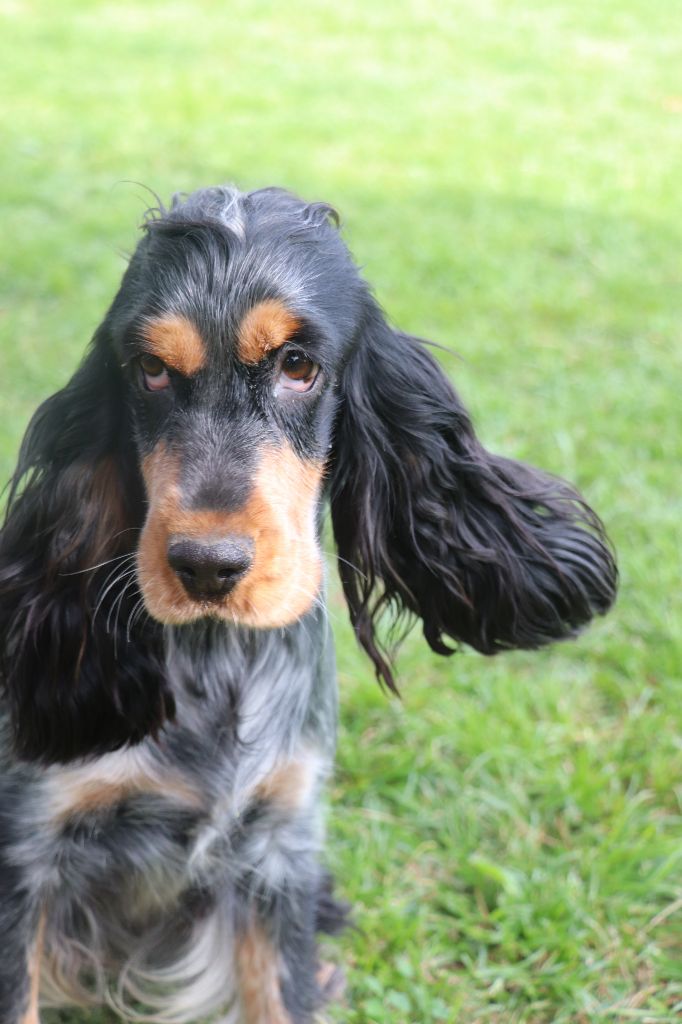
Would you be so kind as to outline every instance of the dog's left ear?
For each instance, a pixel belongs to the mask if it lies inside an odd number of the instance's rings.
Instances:
[[[344,371],[331,472],[331,504],[341,578],[357,637],[372,659],[380,680],[395,688],[389,661],[377,637],[377,622],[387,610],[396,621],[405,612],[421,617],[427,643],[440,654],[453,653],[445,639],[464,642],[486,655],[512,648],[532,648],[573,635],[596,614],[605,614],[615,598],[617,567],[599,518],[568,483],[532,467],[488,453],[477,440],[469,416],[439,366],[420,341],[391,329],[374,301],[368,295],[356,345]]]

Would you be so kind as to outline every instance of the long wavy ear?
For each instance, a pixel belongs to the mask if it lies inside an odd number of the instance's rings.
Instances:
[[[480,445],[464,407],[434,359],[417,339],[392,331],[370,297],[356,347],[345,369],[331,476],[332,515],[339,556],[339,569],[356,635],[372,659],[380,680],[395,689],[389,661],[376,635],[377,620],[388,610],[396,623],[406,612],[421,617],[427,643],[440,654],[453,653],[446,638],[467,644],[488,655],[510,648],[534,648],[572,635],[596,613],[605,613],[615,598],[617,569],[600,521],[571,485],[529,466],[490,454]]]
[[[0,534],[0,683],[8,697],[16,749],[20,756],[45,762],[62,761],[115,749],[157,730],[173,708],[160,667],[157,628],[142,614],[133,567],[133,553],[142,516],[139,478],[125,447],[125,406],[120,375],[110,352],[105,322],[96,335],[91,350],[71,381],[37,410],[27,431],[11,486],[4,526]]]

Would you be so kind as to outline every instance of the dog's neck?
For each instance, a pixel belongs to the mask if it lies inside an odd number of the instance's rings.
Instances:
[[[198,744],[204,754],[208,747],[214,749],[217,757],[228,757],[235,765],[262,764],[263,759],[287,759],[303,742],[329,754],[333,752],[336,728],[336,689],[333,670],[333,643],[323,607],[317,607],[290,626],[267,630],[257,630],[209,620],[166,630],[167,667],[177,707],[176,722],[165,729],[160,743],[177,748]]]

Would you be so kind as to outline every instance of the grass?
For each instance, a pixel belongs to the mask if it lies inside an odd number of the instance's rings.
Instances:
[[[535,655],[512,654],[491,662],[468,653],[440,661],[413,635],[401,655],[402,704],[385,700],[354,644],[338,593],[333,598],[343,700],[339,768],[331,793],[330,858],[359,925],[333,948],[348,965],[349,993],[336,1018],[351,1024],[673,1022],[682,1013],[680,652],[680,491],[682,338],[680,146],[682,142],[681,29],[668,0],[478,0],[360,3],[148,0],[145,4],[0,0],[2,77],[0,348],[3,358],[0,470],[9,474],[23,429],[37,401],[65,381],[111,297],[148,198],[135,180],[161,194],[228,179],[247,187],[276,182],[339,205],[346,237],[395,322],[452,347],[460,357],[443,357],[490,447],[575,479],[604,517],[619,551],[623,585],[617,609],[578,642]]]

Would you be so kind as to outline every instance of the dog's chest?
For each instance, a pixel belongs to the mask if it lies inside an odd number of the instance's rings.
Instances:
[[[142,896],[145,887],[158,889],[170,903],[191,882],[193,851],[217,813],[211,787],[179,766],[160,760],[146,744],[138,748],[112,753],[83,764],[61,767],[50,771],[42,792],[43,813],[47,815],[61,877],[68,873],[71,890],[76,890],[84,900],[93,892],[127,893],[138,908],[148,900]],[[229,831],[229,811],[226,807],[224,826]],[[217,765],[211,783],[219,776],[221,767]],[[153,880],[152,887],[145,880]]]
[[[142,971],[147,984],[186,988],[189,966],[196,1006],[219,1006],[232,998],[230,963],[232,916],[245,885],[253,875],[278,889],[295,858],[298,864],[307,843],[312,853],[317,845],[315,821],[318,807],[318,788],[327,764],[307,739],[272,758],[236,758],[223,751],[197,765],[197,749],[185,764],[162,754],[151,744],[106,755],[87,763],[51,768],[43,781],[39,803],[43,817],[42,837],[50,836],[48,849],[32,840],[33,870],[42,874],[46,892],[45,945],[48,954],[44,982],[49,1002],[101,1001],[103,989],[95,991],[88,980],[89,956],[106,965],[107,984],[126,988],[118,979],[137,979],[131,993],[139,998],[138,971]],[[223,964],[218,978],[214,964]]]
[[[293,752],[263,759],[261,764],[235,761],[219,753],[199,772],[158,756],[150,745],[110,754],[86,764],[59,768],[50,773],[43,795],[60,864],[66,867],[73,882],[85,894],[90,889],[131,890],[137,910],[149,902],[143,891],[149,887],[164,902],[172,904],[181,892],[196,886],[221,886],[245,859],[261,858],[266,847],[278,843],[286,832],[295,829],[297,819],[309,819],[326,766],[320,753],[302,741]]]

